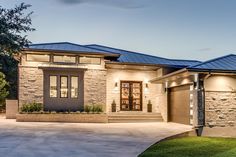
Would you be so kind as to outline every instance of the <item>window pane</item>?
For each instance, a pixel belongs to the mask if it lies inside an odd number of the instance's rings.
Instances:
[[[76,63],[76,57],[74,56],[53,56],[54,58],[54,62],[70,63]]]
[[[49,62],[50,60],[50,56],[48,55],[34,54],[27,54],[26,58],[27,56],[27,61],[44,62]]]
[[[80,57],[80,63],[87,64],[100,64],[101,60],[101,58],[89,57]]]
[[[78,98],[78,77],[73,77],[75,76],[71,77],[71,98]]]
[[[50,76],[50,97],[57,97],[57,76]]]
[[[63,98],[67,98],[68,96],[68,77],[66,76],[61,76],[60,83],[61,84],[60,88],[61,86],[60,91],[60,97]]]

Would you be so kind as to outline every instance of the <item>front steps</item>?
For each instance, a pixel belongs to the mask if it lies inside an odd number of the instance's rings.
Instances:
[[[132,112],[134,113],[130,112],[127,112],[123,113],[110,113],[108,116],[108,122],[111,123],[131,123],[148,122],[163,122],[163,119],[160,113],[144,113]]]

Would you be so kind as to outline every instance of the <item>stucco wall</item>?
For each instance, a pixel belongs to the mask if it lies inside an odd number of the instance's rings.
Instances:
[[[111,69],[108,69],[107,72],[107,112],[111,112],[111,105],[114,99],[117,105],[116,108],[118,112],[120,109],[120,82],[121,80],[136,81],[142,81],[143,95],[143,112],[147,112],[147,106],[148,100],[151,100],[151,102],[153,106],[152,110],[154,111],[152,112],[160,112],[159,105],[158,97],[161,90],[161,85],[154,84],[148,83],[148,87],[149,88],[145,89],[145,83],[149,80],[154,78],[157,77],[157,71],[151,71],[131,70]],[[115,86],[116,81],[118,83],[118,87],[116,89]]]
[[[236,90],[235,92],[236,86],[236,81],[235,77],[229,76],[211,76],[210,78],[206,79],[205,84],[205,113],[206,113],[205,117],[206,125],[211,127],[218,126],[222,127],[229,126],[236,126]]]
[[[42,70],[37,68],[38,67],[25,67],[19,66],[19,107],[23,106],[22,105],[22,104],[32,102],[34,101],[39,103],[43,103],[43,72]]]

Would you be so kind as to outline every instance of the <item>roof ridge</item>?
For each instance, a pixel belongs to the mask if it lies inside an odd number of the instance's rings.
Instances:
[[[65,42],[50,42],[48,43],[39,43],[33,44],[29,44],[30,46],[35,45],[43,45],[56,44],[65,44],[66,43],[73,44],[75,43]]]
[[[106,48],[108,48],[116,50],[124,51],[136,54],[148,56],[152,57],[156,57],[157,58],[169,60],[168,58],[160,57],[152,55],[146,54],[140,52],[136,52],[122,49],[116,48],[111,47],[102,45],[94,44],[90,44],[88,45],[84,45],[87,46],[100,46]]]
[[[231,56],[236,56],[236,54],[230,54],[223,56],[211,59],[204,62],[200,63],[196,65],[190,66],[187,68],[194,68],[198,66],[202,66],[201,65],[209,63],[217,60],[225,58]]]

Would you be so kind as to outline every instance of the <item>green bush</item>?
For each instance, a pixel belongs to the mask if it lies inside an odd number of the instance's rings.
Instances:
[[[21,112],[31,112],[29,113],[34,112],[38,112],[42,111],[42,105],[43,104],[34,102],[32,103],[24,104],[21,108]]]
[[[84,109],[85,112],[90,112],[99,113],[103,112],[103,110],[102,105],[86,105]]]

